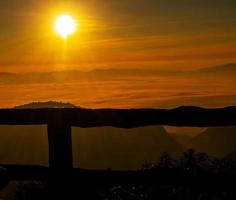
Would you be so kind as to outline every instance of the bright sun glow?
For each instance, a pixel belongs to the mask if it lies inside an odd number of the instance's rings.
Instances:
[[[58,17],[57,21],[56,19],[55,29],[58,34],[65,39],[70,35],[74,33],[75,31],[76,33],[76,24],[74,20],[71,16],[67,15],[63,15],[59,17]]]

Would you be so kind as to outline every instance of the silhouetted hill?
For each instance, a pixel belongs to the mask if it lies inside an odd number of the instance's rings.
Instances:
[[[192,139],[191,142],[192,147],[201,152],[204,152],[208,154],[213,156],[224,157],[235,150],[236,150],[236,127],[213,127],[209,128],[205,131]]]
[[[34,102],[22,105],[16,106],[13,108],[18,109],[23,109],[30,108],[34,109],[41,108],[78,108],[78,107],[70,103],[66,103],[53,101],[48,101],[46,102]]]

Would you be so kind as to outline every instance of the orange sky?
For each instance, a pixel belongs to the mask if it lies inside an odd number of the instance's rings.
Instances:
[[[149,0],[125,1],[105,0],[101,1],[93,0],[87,2],[81,1],[57,1],[13,0],[0,2],[1,27],[0,40],[0,71],[20,72],[65,70],[67,69],[90,70],[96,68],[134,68],[177,69],[186,70],[194,68],[205,67],[232,62],[236,62],[236,26],[235,1],[229,0],[223,1],[217,0],[213,2],[200,0],[197,4],[194,0],[187,1],[181,0],[177,5],[175,0],[166,1],[162,0]],[[63,13],[72,14],[79,25],[77,33],[70,37],[65,52],[63,40],[54,32],[54,24],[57,17]]]
[[[217,106],[235,105],[236,99],[236,86],[235,79],[231,73],[209,77],[198,75],[189,77],[185,76],[179,77],[177,73],[169,77],[157,76],[145,77],[141,74],[135,77],[112,77],[109,73],[104,82],[98,76],[92,80],[81,80],[77,78],[77,82],[70,82],[70,79],[62,83],[52,82],[39,83],[34,81],[25,85],[24,75],[15,75],[20,77],[17,83],[11,75],[3,81],[6,74],[2,72],[20,73],[73,70],[89,71],[96,69],[114,68],[119,69],[147,69],[164,70],[169,69],[181,71],[191,70],[229,63],[236,63],[236,0],[118,0],[49,0],[45,1],[33,0],[0,0],[0,106],[1,107],[9,107],[34,101],[44,101],[53,100],[70,102],[80,106],[96,108],[101,107],[114,107],[118,108],[137,107],[172,107],[182,105],[193,105],[210,107]],[[71,15],[78,25],[76,33],[69,37],[66,43],[55,31],[55,21],[60,15],[65,13]],[[41,73],[43,81],[46,75]]]

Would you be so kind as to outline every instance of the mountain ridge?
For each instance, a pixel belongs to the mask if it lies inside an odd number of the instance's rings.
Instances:
[[[80,107],[75,105],[68,102],[64,103],[64,102],[51,101],[47,101],[45,102],[31,102],[26,104],[20,105],[15,106],[14,109],[24,109],[31,108],[29,109],[45,108],[80,108]]]
[[[123,69],[116,68],[98,69],[94,69],[89,71],[75,70],[52,71],[44,72],[34,72],[20,73],[4,72],[0,72],[1,77],[2,76],[19,75],[26,76],[31,75],[29,76],[42,75],[54,75],[67,73],[68,74],[81,74],[85,75],[88,74],[105,73],[103,74],[110,73],[117,73],[122,75],[123,74],[136,72],[141,73],[148,75],[159,73],[162,74],[173,74],[177,73],[178,75],[179,73],[204,72],[225,71],[236,71],[236,63],[231,62],[233,63],[228,63],[220,65],[210,66],[212,67],[206,67],[194,70],[175,70],[167,69],[169,70],[157,69],[151,69],[131,68],[121,68]]]
[[[236,74],[236,66],[235,62],[230,64],[220,65],[208,68],[203,68],[201,69],[184,71],[180,70],[170,70],[148,69],[133,68],[121,69],[116,68],[102,69],[95,69],[90,71],[70,70],[61,71],[43,72],[19,73],[0,72],[0,84],[32,84],[55,83],[71,83],[81,81],[90,81],[88,82],[96,81],[100,81],[121,80],[144,77],[179,77],[184,77],[182,78],[191,77],[195,77],[202,76],[200,77],[210,76],[214,77],[214,76],[226,78],[233,78]]]
[[[201,152],[204,152],[212,156],[223,157],[227,156],[227,155],[236,150],[236,127],[209,127],[208,129],[196,136],[191,140],[191,144],[193,148]]]

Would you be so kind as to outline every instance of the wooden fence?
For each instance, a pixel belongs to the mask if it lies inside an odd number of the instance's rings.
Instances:
[[[236,126],[236,107],[231,107],[211,109],[205,109],[197,107],[181,107],[169,110],[165,109],[95,109],[65,108],[61,109],[57,108],[41,109],[0,109],[0,125],[41,125],[46,124],[47,128],[49,148],[49,168],[45,168],[37,166],[4,165],[8,171],[12,179],[22,180],[39,179],[47,178],[50,173],[58,172],[67,174],[72,172],[74,177],[86,180],[92,178],[96,181],[97,179],[122,181],[122,178],[126,180],[133,180],[146,179],[150,181],[152,174],[140,172],[123,171],[91,170],[73,169],[72,146],[71,127],[81,127],[85,128],[90,127],[103,127],[108,126],[128,129],[137,127],[141,127],[153,125],[158,125],[198,127],[232,126]],[[161,175],[162,174],[158,174],[160,179]],[[162,178],[166,180],[166,176]]]

